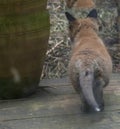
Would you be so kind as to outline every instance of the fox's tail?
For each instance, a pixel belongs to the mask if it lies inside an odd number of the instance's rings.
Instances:
[[[93,86],[94,76],[94,72],[90,69],[88,69],[80,73],[79,78],[79,80],[82,92],[84,97],[87,102],[95,111],[100,112],[101,110],[95,99],[93,91]]]

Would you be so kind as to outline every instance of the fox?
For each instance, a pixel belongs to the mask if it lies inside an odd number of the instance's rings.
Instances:
[[[88,8],[95,7],[95,2],[94,4],[93,0],[66,0],[67,7],[70,8],[74,7],[77,8]]]
[[[112,73],[112,60],[110,55],[104,43],[100,37],[97,32],[99,31],[98,16],[97,11],[96,9],[92,9],[89,13],[86,18],[81,19],[77,19],[72,15],[68,12],[65,12],[65,14],[69,24],[69,35],[71,42],[72,46],[71,55],[68,68],[69,77],[73,86],[76,91],[80,96],[81,100],[81,110],[84,112],[92,112],[90,111],[96,112],[100,112],[104,110],[104,106],[103,89],[105,87],[109,84],[110,76]]]

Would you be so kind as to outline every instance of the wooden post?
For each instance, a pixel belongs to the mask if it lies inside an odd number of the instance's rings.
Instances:
[[[1,0],[0,3],[0,98],[4,99],[13,98],[17,98],[29,95],[36,91],[39,82],[44,60],[48,42],[49,32],[49,18],[48,13],[46,10],[46,6],[47,0],[14,0]]]

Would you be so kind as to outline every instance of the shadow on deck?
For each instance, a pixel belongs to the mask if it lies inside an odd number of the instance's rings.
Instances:
[[[42,87],[46,87],[41,90],[40,90],[34,95],[28,98],[16,100],[11,100],[5,101],[1,100],[0,103],[0,129],[119,129],[120,127],[120,74],[113,74],[111,81],[109,85],[105,90],[104,96],[105,100],[105,108],[104,112],[93,114],[85,114],[81,113],[80,108],[80,101],[79,97],[74,90],[70,84],[67,78],[62,79],[48,80],[42,80],[40,84]]]

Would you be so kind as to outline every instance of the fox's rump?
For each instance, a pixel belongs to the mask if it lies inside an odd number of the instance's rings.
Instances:
[[[80,74],[84,72],[84,74],[87,73],[88,70],[93,72],[95,77],[100,76],[105,80],[105,82],[109,79],[110,75],[110,74],[112,71],[112,67],[111,63],[112,64],[110,59],[106,58],[108,60],[106,60],[98,55],[99,54],[95,54],[95,52],[93,52],[79,51],[79,54],[75,54],[75,55],[73,54],[69,63],[69,75],[72,81],[73,85],[78,91],[79,92],[78,88],[76,87],[80,84],[77,84]]]
[[[73,86],[77,93],[81,95],[89,105],[92,108],[97,111],[99,111],[103,109],[102,102],[103,104],[103,101],[102,96],[100,96],[98,95],[103,93],[103,91],[101,89],[107,85],[109,81],[109,77],[110,73],[109,69],[107,70],[105,66],[102,61],[101,61],[97,59],[91,60],[93,59],[87,58],[86,60],[82,58],[73,61],[72,58],[69,64],[69,75]],[[94,94],[96,94],[96,92],[100,92],[95,97]],[[96,91],[96,89],[99,89],[99,91]],[[94,88],[95,90],[92,89]],[[83,99],[82,100],[83,102]]]
[[[107,72],[109,76],[112,71],[112,61],[110,56],[108,52],[105,47],[105,46],[99,38],[98,36],[98,39],[96,39],[92,40],[92,36],[91,39],[88,40],[90,41],[84,42],[83,41],[81,36],[80,42],[76,45],[75,44],[72,50],[72,53],[70,63],[74,65],[72,66],[75,67],[78,62],[82,64],[80,68],[79,66],[79,69],[82,69],[87,66],[90,67],[90,66],[94,67],[94,71],[99,70],[97,69],[101,69],[105,72],[104,73],[106,72],[107,75]]]

